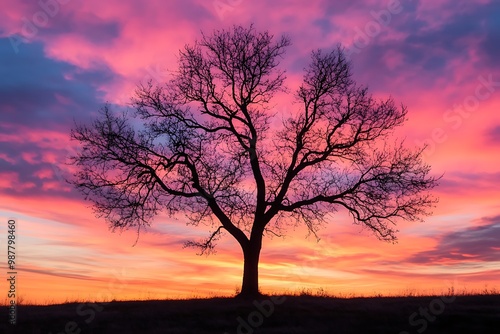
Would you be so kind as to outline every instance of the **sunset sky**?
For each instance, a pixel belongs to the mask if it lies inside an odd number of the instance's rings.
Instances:
[[[407,0],[313,1],[185,0],[181,1],[97,0],[62,0],[14,1],[1,0],[0,29],[0,250],[2,275],[6,275],[7,219],[17,220],[18,291],[25,301],[45,303],[80,300],[204,297],[214,295],[232,295],[241,286],[242,254],[239,245],[228,234],[220,241],[216,255],[198,256],[196,249],[182,248],[185,241],[207,237],[209,228],[187,226],[184,217],[158,216],[134,247],[137,232],[112,233],[103,219],[96,218],[83,196],[63,181],[72,170],[65,164],[67,156],[77,152],[77,143],[68,139],[73,123],[89,123],[106,101],[116,108],[125,108],[137,84],[150,80],[159,83],[169,79],[169,69],[174,71],[179,48],[217,29],[254,23],[256,30],[268,30],[276,36],[287,34],[292,42],[281,64],[288,74],[286,84],[293,92],[298,86],[312,49],[332,49],[341,42],[352,61],[354,78],[379,98],[393,97],[396,102],[407,105],[409,121],[396,134],[410,146],[429,145],[424,160],[432,166],[432,175],[444,175],[433,194],[441,199],[424,223],[400,221],[397,245],[380,241],[370,232],[352,224],[344,211],[329,217],[330,224],[320,231],[321,242],[306,237],[306,228],[291,229],[285,238],[265,238],[260,265],[260,285],[263,292],[281,292],[321,288],[334,294],[396,294],[410,291],[439,293],[450,288],[476,290],[500,286],[500,0]],[[282,111],[292,107],[291,100],[280,99],[275,106]],[[1,294],[7,294],[6,280],[1,278]]]

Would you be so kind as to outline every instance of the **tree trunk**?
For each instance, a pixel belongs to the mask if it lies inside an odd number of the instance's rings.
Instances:
[[[260,254],[262,243],[261,237],[260,239],[254,240],[251,239],[249,243],[243,248],[244,260],[244,268],[242,286],[241,291],[237,297],[249,299],[257,298],[262,296],[259,291],[258,280],[258,267]]]

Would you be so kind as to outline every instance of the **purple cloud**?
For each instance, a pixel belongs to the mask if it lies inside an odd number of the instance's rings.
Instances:
[[[447,233],[439,240],[439,244],[432,250],[421,252],[410,257],[408,261],[413,263],[426,264],[436,262],[452,262],[475,261],[500,261],[500,215],[495,217],[483,218],[484,225],[470,227],[459,231]]]

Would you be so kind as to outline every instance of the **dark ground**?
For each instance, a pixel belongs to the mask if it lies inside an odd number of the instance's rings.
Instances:
[[[268,297],[256,302],[223,298],[188,300],[151,301],[69,304],[46,306],[18,306],[17,313],[18,317],[16,326],[8,325],[8,307],[2,306],[0,314],[0,333],[44,334],[109,333],[115,334],[170,333],[194,333],[198,334],[211,333],[229,334],[238,333],[285,333],[289,334],[302,333],[312,334],[323,333],[384,333],[406,334],[411,333],[472,333],[477,334],[500,333],[500,295],[485,295],[481,296],[435,297],[386,297],[345,299],[305,296],[274,297],[274,302]]]

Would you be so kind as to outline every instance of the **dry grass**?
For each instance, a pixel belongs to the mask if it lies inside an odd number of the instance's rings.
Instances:
[[[7,325],[5,321],[0,322],[0,333],[46,334],[77,333],[80,329],[80,334],[91,333],[194,333],[198,334],[211,333],[339,333],[416,333],[423,328],[422,320],[426,317],[418,315],[419,309],[428,309],[439,304],[440,296],[358,297],[340,296],[330,297],[322,289],[314,292],[303,290],[294,295],[274,296],[275,303],[270,302],[272,295],[259,301],[243,301],[230,298],[220,298],[181,300],[117,301],[102,303],[76,302],[57,305],[40,306],[20,305],[18,309],[18,323],[15,327]],[[431,321],[426,321],[424,333],[495,333],[500,327],[500,295],[487,293],[475,295],[464,292],[457,295],[451,289],[447,295],[445,307],[436,314]],[[1,307],[0,318],[7,319],[7,307]],[[414,320],[420,322],[412,326],[409,319],[414,313],[418,313]]]

